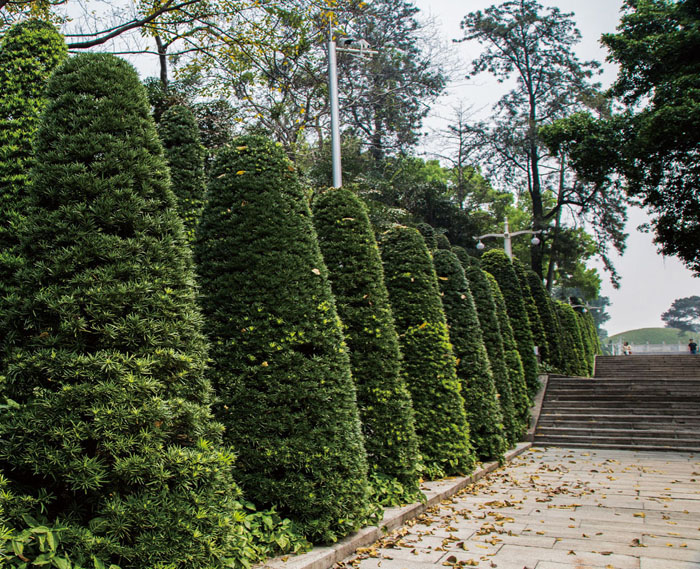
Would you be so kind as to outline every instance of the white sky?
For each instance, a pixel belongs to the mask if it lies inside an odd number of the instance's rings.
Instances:
[[[639,232],[635,228],[647,219],[643,211],[634,208],[630,213],[627,229],[629,235],[624,256],[616,258],[615,266],[622,278],[620,290],[614,290],[605,276],[601,293],[610,298],[612,304],[608,309],[611,319],[605,327],[611,335],[637,328],[663,326],[660,316],[678,298],[700,294],[700,283],[676,258],[665,258],[658,254],[651,235]],[[576,52],[581,60],[595,59],[603,63],[607,53],[598,42],[602,33],[614,32],[619,20],[620,0],[539,0],[544,6],[556,6],[563,12],[572,12],[583,37]],[[427,16],[433,17],[445,42],[445,49],[458,57],[465,65],[479,54],[480,46],[475,43],[451,44],[451,40],[462,36],[459,24],[466,13],[487,8],[498,0],[469,0],[465,2],[450,0],[414,0],[415,5]],[[485,74],[471,80],[457,80],[449,89],[448,94],[433,111],[435,115],[427,122],[427,126],[437,127],[443,122],[436,116],[449,116],[451,107],[460,101],[476,110],[487,111],[503,92],[503,87]],[[608,63],[600,80],[605,87],[615,79],[615,68]]]

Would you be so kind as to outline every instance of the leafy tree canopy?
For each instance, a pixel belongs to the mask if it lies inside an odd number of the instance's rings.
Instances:
[[[682,331],[693,332],[700,332],[700,296],[692,296],[690,297],[676,299],[668,310],[662,314],[661,318],[664,322],[666,327],[671,328],[675,328]]]

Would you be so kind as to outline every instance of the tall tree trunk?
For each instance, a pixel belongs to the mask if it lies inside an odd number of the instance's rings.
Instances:
[[[158,53],[160,69],[160,80],[164,89],[167,90],[169,82],[168,73],[167,53],[168,45],[164,44],[160,36],[156,35],[155,38]]]
[[[530,155],[530,167],[532,179],[532,183],[530,191],[531,195],[533,219],[533,230],[540,230],[545,228],[539,169],[539,155],[537,145],[537,127],[536,104],[534,95],[530,94],[530,111],[528,132]],[[532,245],[531,250],[531,266],[533,271],[542,279],[543,275],[543,250],[544,240],[541,238],[539,245]]]

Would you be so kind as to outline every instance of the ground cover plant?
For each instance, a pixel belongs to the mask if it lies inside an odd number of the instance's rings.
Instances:
[[[398,225],[384,233],[380,243],[386,283],[403,355],[403,370],[413,402],[419,446],[428,478],[437,478],[447,475],[468,473],[473,469],[475,460],[469,437],[469,431],[460,384],[455,371],[455,361],[439,293],[436,275],[431,256],[424,240],[418,230]]]
[[[236,450],[235,474],[247,497],[257,504],[277,507],[280,513],[291,518],[303,533],[316,542],[330,542],[363,526],[369,518],[367,466],[348,354],[306,198],[295,170],[281,146],[259,136],[245,136],[220,152],[212,168],[207,202],[201,218],[195,250],[206,329],[212,344],[211,374],[218,396],[217,415],[227,427],[226,439]]]
[[[499,395],[499,404],[501,409],[504,427],[504,433],[510,446],[517,443],[521,434],[520,423],[514,405],[514,398],[508,369],[506,365],[504,346],[498,319],[497,311],[490,285],[485,274],[481,269],[477,259],[469,256],[463,248],[454,248],[463,267],[473,297],[484,342],[487,351],[496,389]]]
[[[379,251],[364,203],[350,189],[327,190],[314,201],[314,222],[323,256],[329,275],[350,356],[353,377],[357,390],[358,405],[370,471],[370,477],[376,498],[386,506],[415,501],[419,495],[418,450],[412,401],[401,370],[401,356],[384,277]]]
[[[493,377],[473,298],[462,267],[455,253],[441,249],[434,252],[434,262],[443,305],[449,329],[450,338],[457,361],[457,376],[462,382],[462,392],[470,428],[470,437],[478,458],[483,461],[490,460],[502,461],[507,445],[504,435],[503,418]]]
[[[534,397],[540,386],[537,376],[539,371],[535,354],[532,333],[519,282],[511,261],[504,251],[495,249],[486,252],[481,258],[482,268],[493,275],[497,282],[501,291],[522,363],[529,397]]]
[[[61,549],[48,562],[40,551],[41,540],[15,552],[11,564],[24,568],[28,554],[35,565],[102,567],[113,564],[125,569],[240,567],[261,559],[245,522],[247,514],[232,476],[233,454],[220,444],[222,428],[210,416],[211,387],[205,376],[207,348],[196,303],[194,277],[160,145],[144,92],[134,68],[122,60],[105,54],[84,54],[70,59],[55,72],[47,88],[48,101],[35,142],[36,160],[27,197],[26,217],[20,232],[20,254],[29,261],[21,267],[17,280],[20,287],[8,309],[24,325],[10,352],[0,415],[0,467],[11,492],[0,494],[2,517],[21,536],[37,527],[60,528]]]

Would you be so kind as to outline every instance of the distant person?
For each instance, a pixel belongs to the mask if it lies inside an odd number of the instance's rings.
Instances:
[[[690,354],[697,354],[698,352],[698,346],[696,342],[692,339],[690,339],[688,346]]]
[[[626,341],[623,344],[622,350],[624,355],[632,355],[632,349],[630,344]]]

